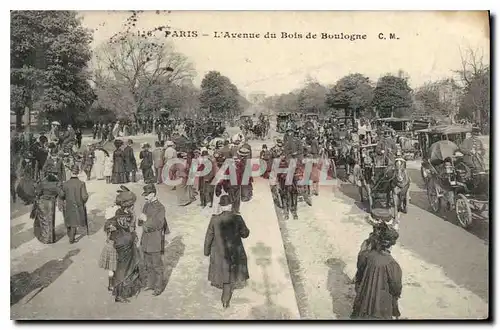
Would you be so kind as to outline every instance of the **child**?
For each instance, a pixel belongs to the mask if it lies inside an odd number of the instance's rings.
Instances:
[[[111,183],[111,178],[113,167],[113,160],[112,156],[108,156],[105,158],[104,169],[104,175],[106,179],[106,183]]]
[[[113,280],[114,272],[117,266],[117,253],[114,247],[114,243],[111,239],[111,234],[116,228],[109,222],[114,218],[119,207],[115,205],[116,206],[111,207],[106,210],[105,215],[106,222],[104,228],[107,238],[106,243],[101,253],[99,261],[99,267],[108,270],[108,291],[113,292]]]

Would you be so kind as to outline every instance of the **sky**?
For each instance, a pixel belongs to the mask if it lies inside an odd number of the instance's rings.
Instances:
[[[428,81],[454,76],[453,71],[461,68],[460,49],[472,48],[483,54],[485,63],[489,63],[489,23],[485,12],[402,12],[294,11],[177,11],[157,13],[147,11],[138,15],[137,29],[150,29],[156,26],[169,25],[173,31],[198,31],[198,37],[186,38],[169,38],[177,51],[186,55],[193,63],[197,72],[194,82],[197,86],[208,71],[215,70],[228,77],[245,93],[262,92],[268,95],[287,93],[302,86],[307,76],[327,85],[334,84],[337,80],[350,73],[362,73],[374,81],[386,73],[396,73],[401,69],[409,74],[411,87],[417,87]],[[125,29],[123,25],[130,13],[117,11],[82,11],[83,25],[94,30],[93,48],[106,41],[114,34]],[[237,39],[215,38],[214,32],[247,33],[260,33],[259,39]],[[321,33],[338,34],[342,33],[366,35],[366,39],[353,41],[347,40],[321,39]],[[302,38],[281,38],[281,32],[302,34]],[[276,33],[277,39],[263,38],[266,32]],[[305,39],[307,32],[317,35],[316,39]],[[398,39],[389,39],[389,33],[394,33]],[[379,39],[380,32],[386,39]]]

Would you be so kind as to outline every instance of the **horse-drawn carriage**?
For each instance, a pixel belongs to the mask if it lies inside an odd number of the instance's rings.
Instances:
[[[489,171],[485,169],[478,155],[462,150],[459,146],[464,139],[466,134],[471,129],[465,128],[456,128],[452,130],[449,127],[447,132],[453,132],[439,136],[433,135],[427,139],[421,141],[434,141],[426,151],[422,166],[422,175],[426,183],[428,200],[432,211],[438,213],[441,209],[444,201],[447,211],[455,211],[458,221],[462,227],[466,228],[470,226],[474,215],[481,219],[482,213],[488,211],[489,199]],[[466,156],[462,151],[467,152]],[[441,140],[436,140],[440,136]]]
[[[399,137],[397,142],[401,147],[404,159],[414,159],[422,152],[419,148],[419,144],[416,131],[428,128],[429,122],[425,120],[416,120],[412,118],[401,118],[390,117],[386,118],[378,118],[374,123],[378,129],[385,128],[389,128]]]
[[[285,133],[287,127],[287,123],[291,118],[291,114],[289,113],[278,113],[276,119],[276,129],[278,133]]]
[[[400,151],[389,150],[387,145],[379,143],[377,144],[368,144],[360,145],[360,162],[356,164],[353,171],[355,183],[358,187],[360,195],[361,202],[365,202],[363,191],[366,191],[368,206],[368,211],[371,213],[374,208],[387,210],[387,212],[391,212],[395,220],[399,211],[406,213],[409,200],[409,194],[410,178],[406,170],[406,162]]]
[[[431,145],[436,142],[445,140],[453,142],[457,145],[459,145],[466,139],[466,134],[472,132],[471,128],[449,125],[441,125],[439,126],[435,126],[430,128],[417,131],[418,137],[419,147],[422,153],[421,174],[423,179],[427,184],[429,171],[429,152]]]

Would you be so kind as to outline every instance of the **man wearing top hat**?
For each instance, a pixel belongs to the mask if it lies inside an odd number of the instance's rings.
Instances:
[[[154,184],[151,183],[144,186],[142,195],[147,200],[139,217],[138,225],[143,227],[143,231],[140,244],[143,252],[147,275],[147,290],[154,290],[153,295],[157,296],[160,295],[164,287],[164,266],[162,258],[165,246],[165,235],[170,233],[166,220],[165,208],[157,198],[157,192]]]
[[[79,179],[78,176],[80,171],[77,165],[73,165],[71,169],[71,176],[69,180],[63,183],[62,187],[62,191],[59,197],[64,203],[64,220],[70,244],[75,243],[75,238],[77,227],[84,227],[88,236],[88,226],[86,204],[89,196],[86,189],[86,184]]]

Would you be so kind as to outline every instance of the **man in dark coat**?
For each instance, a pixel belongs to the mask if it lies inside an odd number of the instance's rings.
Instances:
[[[148,184],[143,187],[143,191],[142,195],[145,196],[146,202],[143,208],[142,214],[139,218],[139,226],[143,226],[143,233],[141,239],[141,247],[144,254],[146,269],[148,275],[147,282],[147,290],[154,290],[153,295],[157,296],[161,294],[163,290],[164,280],[164,266],[162,258],[164,253],[165,241],[165,235],[170,233],[166,220],[165,213],[165,208],[157,198],[156,194],[157,192],[154,184]]]
[[[211,285],[222,289],[221,301],[224,308],[229,307],[230,300],[235,287],[249,279],[247,260],[247,256],[241,240],[249,236],[249,231],[242,217],[232,212],[231,199],[228,195],[222,195],[222,189],[220,193],[219,209],[220,213],[212,216],[206,232],[204,247],[204,256],[210,256],[210,263],[208,275],[208,279],[211,283]]]
[[[229,140],[224,140],[224,146],[221,148],[220,153],[225,159],[228,159],[233,157],[232,153]]]
[[[398,237],[398,233],[391,226],[385,226],[375,231],[373,236],[374,246],[371,248],[360,252],[358,256],[357,271],[355,278],[355,285],[356,295],[353,306],[353,311],[350,318],[357,319],[387,319],[398,318],[400,314],[398,306],[398,301],[402,291],[402,271],[398,263],[390,254],[390,247],[394,245]]]
[[[78,165],[74,165],[71,170],[71,178],[63,184],[60,197],[64,202],[64,220],[70,244],[74,244],[77,227],[85,227],[88,236],[88,227],[86,205],[89,196],[86,188],[86,184],[78,179],[79,171]]]
[[[134,140],[130,139],[127,141],[127,145],[124,149],[124,162],[127,180],[127,182],[132,181],[132,182],[136,182],[136,178],[137,164],[136,160],[132,146],[133,145],[133,141]]]

